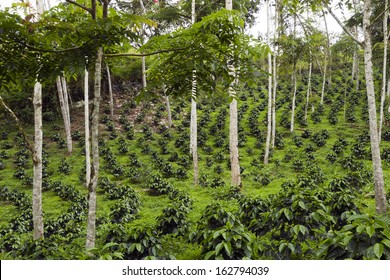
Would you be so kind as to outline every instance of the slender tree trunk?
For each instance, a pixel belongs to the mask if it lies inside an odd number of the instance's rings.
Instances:
[[[267,130],[266,145],[264,159],[264,164],[268,164],[269,160],[270,146],[272,130],[272,103],[273,99],[272,84],[272,57],[270,51],[268,54],[268,70],[269,74],[268,79],[268,102],[267,123]],[[269,4],[269,0],[266,1],[267,13],[267,44],[270,45],[270,18],[269,11],[270,9]]]
[[[274,46],[273,67],[273,90],[272,111],[272,128],[271,143],[271,147],[273,148],[275,147],[276,129],[276,98],[278,81],[277,72],[277,58],[278,54],[277,41],[278,37],[279,21],[279,8],[280,8],[278,0],[276,0],[275,3],[275,20],[274,41]]]
[[[377,124],[375,93],[373,76],[372,53],[372,47],[370,26],[371,4],[371,0],[365,0],[364,5],[363,21],[364,39],[364,49],[365,69],[366,83],[369,117],[369,121],[372,157],[374,177],[376,209],[377,213],[385,213],[388,207],[385,194],[384,185],[384,181],[381,160],[379,144]]]
[[[106,68],[107,76],[109,91],[109,96],[110,102],[109,100],[110,111],[111,119],[114,120],[114,103],[113,94],[112,85],[111,76],[108,64],[106,64]]]
[[[196,101],[197,95],[197,81],[196,70],[193,70],[192,82],[191,111],[190,134],[190,152],[193,158],[194,174],[194,185],[197,186],[198,184],[199,169],[198,164],[197,140],[197,105]],[[194,24],[196,20],[196,1],[192,0],[191,6],[192,10],[191,16],[192,24]]]
[[[44,238],[43,213],[42,204],[42,172],[43,168],[42,163],[42,147],[43,143],[42,120],[42,85],[40,82],[36,81],[34,88],[33,104],[34,110],[34,140],[33,163],[33,199],[32,204],[33,220],[34,240]],[[43,4],[40,0],[36,0],[37,14],[37,20],[39,20],[44,11]]]
[[[168,127],[171,128],[172,126],[172,116],[171,112],[169,96],[167,95],[166,94],[166,87],[167,86],[163,85],[163,89],[165,102],[166,106],[167,114]]]
[[[85,152],[86,180],[86,186],[88,187],[90,183],[91,175],[91,156],[90,143],[90,139],[89,108],[89,73],[87,69],[88,68],[85,68],[84,81],[84,106],[85,134]]]
[[[34,143],[33,166],[33,218],[34,238],[35,240],[40,239],[44,237],[43,215],[42,204],[42,172],[43,168],[42,163],[42,145],[43,141],[42,122],[42,86],[40,82],[36,82],[34,89],[34,96],[33,100],[34,110],[34,124],[35,130]]]
[[[231,184],[235,186],[241,186],[241,180],[239,160],[238,141],[238,108],[237,95],[234,87],[238,82],[236,70],[232,62],[228,63],[229,73],[235,79],[229,87],[229,97],[233,99],[230,104],[229,113],[230,117],[229,132],[229,138],[231,169]],[[232,10],[232,0],[226,0],[226,10]]]
[[[294,53],[294,61],[292,77],[293,83],[293,95],[292,99],[291,116],[290,132],[292,132],[294,131],[295,113],[296,102],[297,84],[297,63],[296,58]],[[293,34],[295,40],[296,37],[296,19],[297,15],[295,13],[294,15],[294,29]]]
[[[305,111],[305,117],[304,115],[305,122],[307,122],[308,108],[309,104],[309,100],[311,92],[311,86],[312,68],[312,56],[310,51],[310,57],[309,70],[308,85],[306,98]],[[323,90],[324,88],[324,83],[323,85]]]
[[[325,52],[324,63],[323,80],[321,94],[321,99],[320,104],[323,104],[324,100],[325,91],[326,79],[328,62],[330,46],[330,43],[329,34],[327,21],[325,16],[325,12],[323,10],[323,15],[325,26],[326,33],[327,39],[327,44]],[[307,119],[307,116],[306,117]]]
[[[64,125],[66,138],[68,154],[70,155],[72,152],[72,141],[71,134],[70,121],[69,110],[69,106],[67,107],[65,103],[65,99],[67,99],[67,95],[65,95],[64,90],[65,87],[63,86],[62,77],[58,76],[56,81],[59,100],[61,111],[63,118]]]
[[[386,94],[387,72],[387,60],[388,38],[388,24],[387,22],[389,14],[388,11],[388,0],[385,0],[385,12],[383,22],[384,45],[383,67],[382,76],[382,87],[381,94],[380,113],[379,128],[378,133],[379,143],[381,142],[382,130],[384,115],[384,106]]]
[[[143,87],[144,89],[147,85],[146,70],[146,57],[144,56],[142,56],[142,77]],[[142,24],[142,44],[144,44],[145,38],[145,26],[146,25]],[[146,10],[142,0],[139,0],[142,11],[144,14],[146,11]]]
[[[99,133],[99,114],[101,95],[101,76],[102,58],[103,52],[102,47],[99,47],[97,51],[97,56],[95,64],[94,89],[94,95],[92,115],[91,132],[92,163],[91,167],[91,179],[88,187],[89,191],[89,195],[88,200],[89,204],[88,212],[87,233],[86,248],[89,249],[93,248],[95,246],[96,224],[96,193],[98,180],[99,170],[99,145],[98,141]]]

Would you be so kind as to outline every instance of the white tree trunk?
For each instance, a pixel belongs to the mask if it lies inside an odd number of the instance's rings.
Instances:
[[[292,132],[294,131],[295,113],[296,102],[297,84],[297,71],[296,66],[297,68],[297,63],[296,59],[298,59],[294,57],[294,64],[292,76],[293,84],[293,94],[291,111],[291,115],[290,132]],[[296,15],[294,15],[294,19],[293,34],[295,40],[296,38]]]
[[[268,102],[267,123],[267,130],[266,145],[264,159],[264,164],[268,164],[269,160],[270,146],[271,142],[272,126],[272,105],[273,101],[272,82],[272,56],[270,52],[268,54],[268,70],[269,74],[268,79]],[[269,4],[269,0],[266,1],[267,15],[267,44],[270,45],[270,18],[269,11],[270,9]]]
[[[194,174],[194,185],[197,186],[198,184],[199,169],[198,166],[197,131],[197,105],[196,101],[197,95],[197,81],[196,70],[193,70],[192,83],[191,106],[191,110],[190,133],[190,152],[193,158]],[[191,16],[192,24],[194,24],[196,20],[196,1],[192,0],[191,6],[192,10]]]
[[[364,5],[363,21],[364,41],[364,48],[365,70],[366,83],[369,117],[369,121],[372,157],[374,176],[375,197],[376,205],[376,209],[377,213],[385,213],[388,207],[385,194],[384,185],[384,181],[381,160],[377,126],[376,105],[373,75],[372,54],[372,47],[370,26],[371,4],[371,0],[365,0]]]
[[[42,169],[43,171],[42,158],[43,132],[42,131],[42,84],[37,81],[34,86],[33,106],[34,108],[34,139],[33,162],[33,199],[32,203],[33,221],[34,240],[40,239],[44,237],[43,214],[42,203]],[[44,11],[43,4],[40,0],[36,0],[37,14],[37,20],[39,20]]]
[[[65,132],[67,145],[68,154],[70,155],[72,152],[72,141],[71,134],[70,121],[69,110],[69,106],[66,106],[65,102],[65,98],[67,101],[67,95],[63,92],[66,87],[66,85],[64,86],[62,79],[59,75],[56,80],[58,95],[60,106],[61,111],[63,118]]]
[[[114,101],[113,96],[112,85],[111,76],[108,64],[106,64],[106,68],[107,76],[109,91],[109,100],[110,111],[111,119],[114,120]]]
[[[147,85],[146,70],[146,57],[144,56],[142,56],[142,77],[143,87],[144,89]],[[142,24],[142,44],[144,44],[145,38],[145,26],[146,25]],[[142,0],[140,0],[140,5],[143,12],[144,14],[146,11],[146,10]]]
[[[325,12],[323,10],[323,15],[325,26],[326,33],[327,37],[327,44],[324,57],[324,63],[323,80],[321,94],[321,99],[320,104],[323,104],[324,100],[325,91],[326,79],[327,71],[328,61],[330,46],[329,34],[327,21],[325,16]],[[304,117],[307,118],[307,116]]]
[[[379,143],[381,142],[382,130],[384,115],[384,106],[386,94],[387,72],[387,60],[388,38],[388,26],[387,22],[389,14],[387,8],[388,10],[388,0],[385,0],[385,12],[383,22],[384,45],[383,67],[382,76],[382,87],[381,94],[380,113],[379,128],[378,133]]]
[[[90,183],[91,175],[91,161],[90,140],[89,109],[89,73],[86,67],[85,71],[84,80],[84,109],[85,119],[84,117],[85,123],[85,148],[86,180],[86,187],[88,187]]]
[[[42,204],[42,172],[43,168],[42,163],[42,145],[43,141],[42,122],[42,86],[40,82],[36,82],[34,88],[34,96],[33,100],[34,110],[34,127],[35,131],[34,140],[33,168],[33,217],[34,239],[36,240],[44,237],[43,215]]]
[[[305,122],[307,122],[308,108],[309,104],[309,100],[311,92],[311,86],[312,68],[312,56],[310,51],[310,57],[309,70],[308,85],[306,98],[305,111],[305,117],[304,115]],[[323,90],[324,88],[324,83],[323,85]]]
[[[103,52],[102,47],[99,47],[97,51],[97,56],[95,64],[94,89],[94,95],[92,115],[91,132],[92,163],[91,178],[89,186],[88,185],[89,193],[88,199],[89,205],[88,212],[87,233],[86,248],[89,249],[94,248],[95,244],[96,228],[96,194],[99,172],[99,145],[98,141],[99,131],[99,114],[101,95],[101,76],[102,58]]]
[[[293,95],[292,99],[291,114],[290,132],[293,132],[294,130],[295,116],[296,98],[297,87],[296,70],[294,65],[293,75],[292,77],[293,85]]]
[[[235,186],[241,186],[241,179],[239,162],[238,139],[238,108],[237,95],[234,87],[238,82],[236,70],[232,62],[228,64],[228,66],[230,75],[235,78],[231,85],[229,87],[229,97],[233,99],[230,104],[229,113],[230,117],[229,132],[229,138],[231,169],[231,184]],[[232,6],[233,4],[232,0],[226,0],[226,10],[232,10]]]
[[[277,0],[275,2],[275,20],[274,41],[274,46],[273,67],[273,90],[272,111],[272,128],[271,143],[271,147],[274,148],[275,147],[276,129],[276,98],[278,81],[277,72],[277,59],[278,51],[277,44],[279,24],[279,1]]]

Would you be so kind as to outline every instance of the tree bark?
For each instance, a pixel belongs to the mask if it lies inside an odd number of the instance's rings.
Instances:
[[[197,81],[196,70],[193,70],[192,82],[191,105],[191,110],[190,133],[190,152],[193,158],[194,174],[194,185],[197,186],[198,184],[198,177],[199,173],[198,162],[197,139],[197,105],[196,101],[197,95]],[[191,6],[192,8],[191,19],[193,25],[196,20],[196,1],[192,0]]]
[[[384,56],[383,60],[382,83],[381,97],[380,110],[380,114],[379,127],[378,134],[379,142],[381,142],[382,133],[382,129],[384,116],[384,106],[386,94],[387,72],[387,60],[388,38],[388,24],[387,22],[389,14],[388,11],[388,0],[385,0],[385,11],[383,21],[384,46]]]
[[[380,214],[387,212],[387,204],[384,187],[384,181],[381,160],[378,135],[375,96],[373,75],[372,54],[372,47],[370,26],[371,4],[371,0],[365,0],[364,5],[363,21],[364,41],[364,51],[365,67],[366,85],[369,116],[370,137],[371,143],[372,160],[373,164],[376,210]]]
[[[321,95],[321,99],[320,104],[323,104],[324,100],[325,91],[326,79],[327,72],[328,60],[330,48],[330,43],[328,26],[327,21],[325,16],[325,12],[323,10],[323,15],[325,26],[326,33],[327,39],[327,44],[325,52],[324,63],[323,79],[322,86]],[[307,116],[306,117],[307,119]]]
[[[111,119],[114,120],[114,101],[113,96],[112,85],[111,76],[108,64],[106,64],[106,68],[107,76],[109,91],[109,96],[110,102],[109,100],[110,111]]]
[[[306,97],[305,112],[305,117],[304,115],[305,122],[307,122],[308,108],[309,104],[309,100],[311,92],[311,86],[312,68],[312,59],[311,50],[310,52],[310,57],[309,70],[308,85]],[[323,84],[323,88],[324,90],[324,86]]]
[[[228,63],[229,73],[234,79],[234,80],[229,87],[229,97],[233,100],[230,102],[229,115],[230,119],[229,130],[229,140],[231,169],[231,184],[235,186],[241,186],[241,179],[239,162],[238,139],[238,108],[237,95],[234,87],[238,82],[236,70],[233,64],[233,61]],[[232,0],[226,0],[226,10],[232,10]]]
[[[294,131],[295,113],[296,102],[297,82],[297,77],[296,79],[297,73],[297,59],[295,56],[295,51],[294,54],[294,61],[292,77],[293,83],[293,95],[292,100],[291,115],[290,132],[292,132]],[[294,40],[296,37],[296,19],[297,15],[295,13],[294,15],[294,21],[293,32]]]
[[[42,85],[40,82],[36,81],[34,88],[33,104],[34,110],[34,138],[33,161],[33,199],[32,203],[33,221],[34,240],[40,239],[44,239],[43,211],[42,206],[42,172],[43,168],[42,161],[42,147],[43,143],[42,120]],[[36,0],[37,14],[37,20],[39,20],[44,11],[43,2],[40,0]]]
[[[99,145],[98,141],[99,135],[99,113],[101,97],[101,76],[102,58],[103,52],[102,47],[98,47],[97,54],[95,65],[94,86],[94,95],[92,115],[91,130],[91,140],[92,156],[91,175],[91,179],[88,187],[89,191],[89,195],[88,200],[89,204],[88,212],[87,233],[86,248],[89,249],[94,248],[95,244],[96,226],[96,194],[99,172]]]
[[[268,70],[269,74],[268,79],[268,102],[267,123],[267,130],[266,145],[264,159],[264,164],[268,164],[269,160],[270,146],[271,142],[272,126],[272,105],[273,101],[272,82],[272,56],[270,52],[268,54]],[[270,18],[269,11],[270,9],[269,4],[269,0],[266,1],[267,15],[267,44],[270,45]]]
[[[43,168],[42,163],[42,145],[43,141],[42,122],[42,86],[40,82],[36,82],[34,88],[34,96],[33,100],[34,112],[34,127],[35,131],[34,140],[33,167],[33,220],[34,238],[35,240],[39,239],[44,238],[43,213],[42,206],[42,172]]]
[[[274,42],[274,46],[273,67],[273,89],[272,110],[272,126],[271,143],[271,147],[273,148],[275,147],[276,129],[276,98],[278,81],[277,72],[277,58],[278,52],[277,41],[278,37],[279,21],[279,1],[277,0],[275,2],[275,21]]]
[[[64,86],[62,78],[58,76],[56,81],[59,100],[61,112],[63,117],[64,126],[66,138],[68,154],[70,155],[72,152],[72,141],[71,134],[69,110],[69,106],[66,106],[65,100],[67,100],[67,94],[65,94],[64,90],[66,87],[66,85]]]
[[[84,118],[85,122],[85,155],[86,177],[86,187],[88,187],[90,183],[91,175],[91,162],[90,139],[89,108],[89,73],[87,69],[88,68],[85,68],[84,81],[84,114],[85,114]]]

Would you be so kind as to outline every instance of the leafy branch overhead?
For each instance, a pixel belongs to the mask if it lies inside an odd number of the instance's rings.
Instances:
[[[154,22],[141,16],[123,13],[110,9],[110,16],[105,19],[91,19],[86,12],[74,5],[65,3],[57,6],[43,15],[40,21],[32,22],[29,17],[25,18],[7,11],[0,12],[0,49],[2,69],[0,75],[8,81],[12,81],[14,75],[23,73],[33,79],[37,76],[41,79],[53,80],[61,71],[65,71],[72,75],[79,74],[80,69],[84,69],[86,58],[93,62],[96,46],[103,46],[108,51],[126,40],[134,41],[138,40],[137,30],[141,28],[141,24],[155,25]]]
[[[222,10],[205,17],[188,29],[180,29],[170,34],[152,38],[140,51],[144,53],[156,52],[160,50],[175,49],[179,51],[161,53],[153,62],[148,71],[149,83],[149,89],[166,85],[168,92],[173,95],[190,92],[192,83],[192,74],[195,69],[199,82],[199,89],[207,93],[217,90],[217,84],[222,83],[223,88],[227,88],[236,77],[229,74],[228,61],[240,66],[239,77],[242,81],[250,80],[256,72],[260,71],[256,66],[256,62],[265,57],[269,51],[269,47],[243,33],[244,22],[239,12]]]

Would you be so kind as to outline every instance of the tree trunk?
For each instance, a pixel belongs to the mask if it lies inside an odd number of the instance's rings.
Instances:
[[[389,14],[387,8],[388,10],[388,0],[385,0],[385,12],[383,22],[384,45],[384,50],[383,67],[382,76],[383,74],[382,85],[381,97],[380,110],[380,115],[379,126],[378,135],[379,143],[381,142],[382,130],[384,115],[384,106],[386,94],[387,72],[387,60],[388,38],[388,26],[387,22]]]
[[[266,145],[264,159],[264,164],[268,164],[269,160],[270,146],[272,130],[272,105],[273,101],[272,86],[272,57],[270,51],[268,54],[268,70],[269,74],[268,79],[268,102],[267,123],[267,130]],[[267,15],[267,44],[270,45],[270,21],[269,8],[270,10],[269,4],[269,0],[266,1]]]
[[[40,82],[36,82],[34,88],[34,96],[33,100],[34,110],[34,126],[35,130],[34,143],[33,166],[33,218],[34,238],[35,240],[40,239],[44,237],[43,215],[42,204],[42,172],[43,168],[42,163],[42,145],[43,141],[42,122],[42,86]]]
[[[277,44],[279,24],[279,1],[277,0],[275,2],[275,21],[274,42],[274,46],[273,67],[273,85],[274,83],[273,90],[272,111],[272,126],[271,143],[271,147],[274,148],[275,147],[276,129],[276,102],[277,86],[278,82],[277,75],[277,59],[278,51]]]
[[[241,179],[239,162],[238,139],[238,108],[237,95],[234,86],[238,82],[236,70],[233,64],[233,61],[228,63],[229,73],[235,79],[229,87],[229,96],[232,100],[230,104],[229,113],[230,117],[229,132],[230,159],[231,165],[231,184],[235,186],[241,186]],[[226,0],[226,10],[232,10],[232,0]]]
[[[171,128],[172,126],[172,117],[170,105],[169,96],[166,95],[166,89],[165,85],[163,85],[163,89],[165,101],[166,106],[167,114],[168,127]]]
[[[197,140],[197,105],[196,101],[197,95],[197,83],[196,70],[193,70],[192,83],[191,106],[191,110],[190,133],[190,152],[193,158],[194,174],[194,185],[197,186],[198,184],[198,178],[199,172],[198,163]],[[196,1],[192,0],[192,12],[191,14],[192,24],[194,24],[196,20]]]
[[[89,191],[88,201],[89,203],[88,213],[87,232],[86,248],[89,249],[94,248],[95,244],[96,226],[96,193],[98,180],[99,170],[99,145],[98,141],[99,133],[99,114],[101,95],[101,74],[102,58],[103,52],[102,47],[99,47],[97,51],[97,56],[95,64],[94,87],[94,95],[92,115],[91,132],[92,163],[91,167],[91,179],[88,187]]]
[[[42,84],[37,81],[34,86],[33,106],[34,108],[34,138],[33,161],[33,199],[32,203],[33,221],[34,240],[44,238],[43,214],[42,205],[42,172],[43,168],[42,163],[42,147],[43,143],[42,120]],[[36,0],[37,14],[37,20],[39,20],[44,11],[43,4],[40,0]]]
[[[292,77],[293,83],[293,94],[291,111],[291,115],[290,132],[292,132],[294,131],[295,113],[296,102],[297,82],[297,77],[296,79],[297,73],[297,68],[296,70],[297,64],[297,59],[295,56],[295,51],[294,53],[294,61]],[[297,16],[298,15],[294,14],[294,21],[293,32],[294,40],[296,37],[296,20]]]
[[[71,134],[70,121],[69,110],[69,106],[66,106],[65,102],[65,98],[67,101],[67,95],[63,92],[66,87],[66,85],[64,86],[62,79],[59,75],[56,81],[59,100],[61,111],[63,118],[65,132],[67,145],[68,154],[70,155],[72,152],[72,141]]]
[[[325,16],[325,12],[323,10],[323,15],[325,26],[326,33],[327,37],[327,46],[325,52],[324,63],[323,80],[321,94],[321,99],[320,104],[322,105],[324,101],[325,87],[326,83],[326,79],[327,71],[328,61],[330,46],[329,34],[327,21]],[[307,116],[306,117],[307,119]]]
[[[376,205],[376,210],[379,214],[387,212],[387,204],[384,187],[384,181],[380,154],[377,124],[375,93],[374,87],[372,57],[372,47],[370,26],[371,4],[371,0],[365,0],[364,5],[363,21],[364,41],[364,49],[365,69],[366,83],[369,117],[369,121],[372,157],[374,176],[375,197]]]
[[[144,89],[147,85],[146,70],[146,57],[144,56],[142,56],[142,77],[143,87]],[[140,43],[144,44],[145,40],[145,26],[146,25],[142,24],[142,34],[141,36],[142,42]],[[145,7],[142,0],[140,0],[140,5],[143,13],[147,12],[146,11]]]
[[[110,111],[111,119],[114,120],[114,102],[113,97],[112,84],[110,72],[108,64],[106,64],[107,77],[109,90],[109,96],[110,102],[109,100]]]
[[[294,63],[294,68],[292,76],[293,88],[293,94],[291,112],[291,119],[290,128],[290,132],[293,132],[294,130],[295,116],[296,98],[297,87],[296,70],[296,66]]]
[[[309,100],[311,92],[311,86],[312,68],[312,56],[310,51],[310,57],[309,70],[308,85],[306,98],[305,111],[305,117],[304,115],[305,122],[307,122],[308,108],[309,104]],[[323,85],[323,90],[324,88],[324,83]]]
[[[90,146],[90,142],[89,111],[89,74],[87,68],[85,68],[84,85],[84,109],[85,119],[84,117],[85,123],[85,155],[86,177],[86,187],[88,187],[90,183],[91,175],[91,158],[90,153],[91,155]]]

